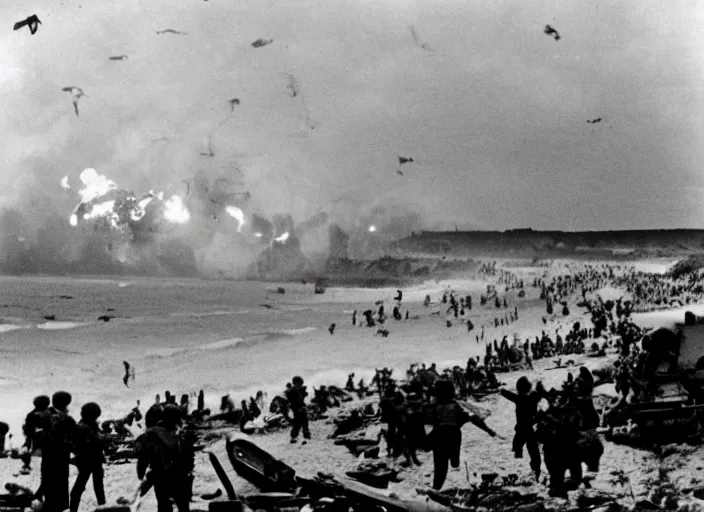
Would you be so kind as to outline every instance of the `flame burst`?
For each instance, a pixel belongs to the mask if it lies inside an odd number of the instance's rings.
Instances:
[[[228,214],[238,221],[237,232],[241,232],[241,229],[245,223],[245,219],[244,212],[239,208],[235,206],[228,206],[224,208]]]
[[[163,192],[155,193],[152,189],[138,201],[131,191],[119,189],[116,183],[92,168],[86,168],[79,176],[84,187],[78,191],[81,199],[69,219],[70,226],[77,226],[81,220],[88,220],[101,218],[107,220],[112,227],[117,229],[126,228],[133,221],[138,222],[146,215],[147,207],[156,200],[160,203],[163,208],[162,218],[169,222],[182,224],[189,221],[190,215],[179,196],[175,195],[165,201]],[[61,180],[62,188],[68,188],[68,176]]]
[[[178,195],[173,195],[164,202],[165,209],[164,210],[164,218],[171,222],[183,224],[187,222],[190,218],[190,214],[183,204],[182,200]]]
[[[84,188],[78,191],[81,197],[81,202],[86,203],[105,195],[112,190],[116,190],[118,188],[116,183],[103,175],[99,175],[95,169],[91,168],[87,168],[81,173],[79,177],[84,186]]]
[[[368,229],[369,232],[373,232],[372,233],[377,231],[377,230],[376,226],[372,225],[370,225]]]
[[[277,237],[274,240],[277,242],[283,243],[287,241],[289,237],[289,235],[288,231]]]

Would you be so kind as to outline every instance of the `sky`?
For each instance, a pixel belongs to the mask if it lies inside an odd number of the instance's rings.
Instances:
[[[578,230],[704,227],[704,96],[704,4],[697,1],[620,0],[613,2],[498,0],[309,0],[149,0],[97,2],[82,0],[0,1],[0,111],[0,207],[16,208],[36,225],[69,216],[77,201],[78,174],[89,166],[139,194],[152,188],[185,195],[183,180],[201,174],[230,192],[249,190],[252,199],[242,206],[248,214],[290,214],[299,222],[322,210],[345,227],[369,221],[369,212],[384,211],[423,219],[424,228],[499,229],[520,228]],[[12,23],[36,13],[42,22],[37,34],[12,30]],[[85,91],[76,117],[65,86],[79,86]],[[561,34],[559,42],[542,32],[547,23]],[[398,155],[414,158],[398,175]],[[66,174],[74,188],[65,192],[58,182]],[[274,42],[257,49],[250,44],[259,37]],[[298,95],[292,98],[288,75],[296,78]],[[203,156],[210,132],[214,157]],[[155,34],[168,27],[188,34]],[[228,99],[241,100],[231,114]],[[124,54],[128,59],[114,62],[107,57]],[[585,123],[601,116],[601,123]]]

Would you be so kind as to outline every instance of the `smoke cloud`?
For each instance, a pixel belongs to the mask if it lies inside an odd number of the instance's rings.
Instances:
[[[0,155],[4,164],[0,172],[0,272],[83,272],[242,275],[286,224],[295,230],[304,255],[325,254],[329,245],[328,226],[334,222],[349,234],[349,256],[376,256],[385,242],[423,228],[465,228],[608,229],[700,226],[703,210],[701,95],[704,6],[636,0],[597,6],[574,0],[552,5],[537,1],[475,2],[424,0],[410,4],[387,0],[371,4],[349,0],[325,2],[257,0],[237,2],[95,2],[38,0],[31,6],[43,23],[35,35],[7,30],[0,38]],[[187,224],[170,226],[147,220],[125,232],[93,225],[71,227],[67,221],[78,201],[79,173],[92,167],[138,197],[152,190],[182,197],[192,217]],[[0,6],[3,20],[20,20],[31,14],[20,3]],[[228,204],[242,208],[247,223],[238,234],[238,222],[223,211]],[[67,86],[83,88],[76,117]],[[559,43],[541,32],[545,22],[560,30]],[[397,175],[399,155],[414,158]],[[250,46],[258,38],[274,40],[260,49]],[[155,34],[168,27],[188,34]],[[601,124],[587,125],[585,120],[603,116]],[[113,62],[108,56],[125,54],[129,58]],[[667,207],[652,209],[654,198]],[[60,187],[66,175],[71,189]]]

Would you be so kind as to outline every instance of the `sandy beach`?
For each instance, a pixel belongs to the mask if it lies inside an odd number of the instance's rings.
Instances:
[[[516,305],[520,320],[504,327],[492,327],[497,311],[491,303],[480,307],[478,297],[496,279],[475,277],[451,282],[431,282],[404,290],[404,305],[416,319],[388,323],[389,338],[374,337],[374,329],[351,326],[351,311],[370,308],[379,299],[391,305],[396,289],[331,288],[324,295],[314,295],[310,285],[284,283],[285,294],[276,293],[277,286],[270,283],[143,279],[2,278],[2,349],[7,355],[1,360],[3,420],[10,424],[13,446],[19,446],[22,421],[35,395],[66,389],[74,395],[71,410],[75,416],[83,403],[96,400],[103,408],[103,419],[122,416],[140,399],[144,411],[156,393],[194,393],[204,388],[207,406],[218,410],[221,395],[229,393],[237,403],[262,388],[273,398],[294,374],[303,376],[309,388],[323,384],[344,385],[348,371],[369,381],[375,368],[387,367],[402,375],[411,362],[436,362],[440,369],[466,363],[467,358],[484,354],[484,343],[477,343],[475,336],[485,324],[487,341],[517,334],[522,339],[539,335],[542,330],[569,329],[575,321],[588,322],[583,310],[572,303],[570,316],[555,315],[544,325],[544,302],[538,299],[539,289],[530,287],[533,277],[567,272],[564,263],[554,261],[550,267],[509,267],[525,280],[527,294],[523,299],[497,285],[500,296],[506,296],[510,310]],[[486,422],[504,439],[491,438],[471,425],[463,427],[462,465],[458,471],[450,471],[445,487],[461,487],[486,472],[530,474],[527,459],[514,459],[510,444],[515,420],[513,403],[492,394],[479,403],[492,412]],[[671,475],[682,487],[696,485],[704,450],[684,447],[664,461],[650,453],[606,442],[601,470],[592,486],[626,494],[609,483],[611,469],[623,469],[629,474],[635,493],[646,492],[645,482],[664,464],[672,469]],[[312,441],[306,445],[290,445],[287,430],[253,437],[254,441],[304,475],[324,471],[341,474],[355,466],[356,458],[327,438],[334,426],[326,420],[311,423]],[[137,484],[134,463],[106,466],[106,491],[109,504],[121,496],[130,496]],[[476,305],[467,315],[476,326],[474,333],[445,313],[438,303],[443,290],[450,288],[460,295],[472,294]],[[416,488],[427,488],[432,479],[432,454],[420,452],[421,467],[402,470],[403,482],[390,485],[401,496],[414,497]],[[552,370],[554,363],[549,359],[535,362],[534,369],[497,375],[509,390],[522,374],[556,388],[567,376],[567,369]],[[198,453],[194,494],[213,492],[221,485],[203,452]],[[39,482],[36,468],[30,475],[17,475],[22,462],[8,458],[0,463],[2,481],[15,481],[35,489]],[[123,359],[136,367],[136,379],[128,389],[121,382]],[[633,315],[638,324],[657,324],[660,312]],[[571,357],[591,368],[605,364],[607,358]],[[89,487],[81,503],[81,511],[92,510],[96,502]],[[245,492],[253,487],[228,469],[237,490]],[[156,502],[151,494],[142,505],[142,510],[155,510]],[[193,509],[206,509],[208,503],[197,498]],[[428,293],[435,302],[426,308],[421,302]],[[328,334],[327,325],[337,323],[335,335]],[[704,308],[695,305],[685,308],[703,314]],[[113,316],[107,323],[96,319],[102,314]],[[535,485],[535,492],[546,493],[545,486]],[[43,319],[46,314],[56,315],[53,321]]]

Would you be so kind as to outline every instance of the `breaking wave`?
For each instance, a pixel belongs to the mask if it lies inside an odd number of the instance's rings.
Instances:
[[[47,330],[59,330],[70,329],[89,325],[91,324],[86,322],[80,323],[82,322],[57,321],[51,321],[35,325],[38,329]]]
[[[156,358],[161,359],[192,352],[222,350],[229,349],[237,347],[250,346],[258,342],[267,340],[270,341],[307,334],[319,330],[315,327],[307,327],[292,329],[282,329],[253,334],[243,337],[228,338],[195,346],[175,348],[165,348],[153,350],[146,357],[150,359]]]
[[[25,329],[30,327],[26,325],[10,324],[0,324],[0,333],[5,333],[21,329]]]
[[[201,317],[216,316],[233,315],[231,314],[241,313],[241,311],[223,310],[215,310],[217,311],[203,312],[196,312],[198,313],[190,312],[180,312],[170,313],[171,318],[172,317],[201,318]]]
[[[226,339],[213,342],[197,346],[193,350],[205,350],[203,351],[212,350],[218,350],[233,347],[239,344],[244,340],[241,338],[232,338],[230,339]]]
[[[291,337],[309,333],[314,332],[318,330],[318,328],[309,326],[307,327],[292,329],[285,329],[270,331],[263,333],[268,336],[291,336]]]

